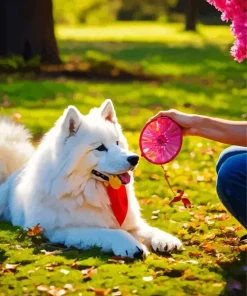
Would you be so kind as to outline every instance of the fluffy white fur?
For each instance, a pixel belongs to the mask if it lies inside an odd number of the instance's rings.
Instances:
[[[128,156],[133,155],[128,149],[126,140],[117,121],[115,111],[111,100],[106,100],[101,107],[92,109],[88,115],[84,116],[73,106],[69,106],[58,120],[53,128],[46,134],[35,153],[29,141],[30,135],[24,128],[4,119],[0,119],[0,217],[16,225],[23,227],[31,227],[39,223],[45,230],[45,234],[51,242],[61,243],[83,249],[87,249],[93,246],[101,247],[103,252],[112,252],[116,255],[139,257],[148,253],[148,249],[163,252],[179,248],[182,244],[177,238],[156,228],[149,226],[141,217],[139,206],[134,193],[132,171],[133,167],[127,160]],[[131,182],[126,186],[128,195],[129,206],[127,216],[121,228],[119,226],[111,210],[110,204],[103,181],[91,173],[94,169],[107,175],[131,172]],[[108,151],[99,151],[95,149],[103,144],[107,147]]]

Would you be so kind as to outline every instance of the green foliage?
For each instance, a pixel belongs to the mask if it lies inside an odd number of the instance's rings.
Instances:
[[[145,219],[151,224],[176,235],[184,242],[186,250],[172,255],[172,257],[152,254],[144,261],[138,261],[125,264],[116,264],[107,262],[111,255],[102,255],[99,250],[81,251],[50,245],[44,240],[38,241],[27,236],[23,231],[4,222],[0,222],[0,262],[4,267],[6,263],[19,264],[15,272],[3,272],[0,266],[0,295],[42,295],[36,288],[41,285],[64,287],[67,283],[78,289],[74,292],[66,289],[68,295],[92,296],[96,293],[88,291],[90,287],[108,289],[118,286],[123,295],[157,296],[200,295],[229,295],[226,285],[241,284],[240,296],[246,289],[245,268],[246,262],[245,247],[239,245],[239,237],[246,233],[237,221],[228,214],[216,195],[215,188],[216,175],[215,166],[219,154],[226,146],[199,138],[185,138],[181,152],[175,160],[167,165],[168,172],[172,186],[176,189],[184,189],[194,207],[190,210],[184,209],[182,204],[176,203],[169,205],[172,195],[164,180],[161,168],[147,163],[143,158],[135,173],[135,189]],[[228,29],[221,27],[212,31],[210,27],[200,27],[201,35],[182,35],[176,25],[161,27],[150,24],[150,32],[145,24],[117,24],[113,27],[99,28],[75,28],[74,34],[68,35],[69,28],[59,28],[60,43],[63,56],[68,59],[72,56],[80,55],[87,60],[101,62],[110,62],[113,57],[131,65],[146,62],[146,70],[167,75],[167,81],[162,83],[152,82],[147,83],[134,81],[127,83],[71,80],[61,77],[53,80],[15,76],[1,77],[0,92],[1,115],[21,115],[20,121],[30,128],[35,137],[34,142],[51,127],[67,105],[75,104],[84,115],[94,106],[99,106],[104,99],[112,98],[121,124],[132,150],[139,153],[138,140],[141,129],[149,117],[162,109],[174,108],[191,113],[199,113],[231,119],[243,119],[246,115],[245,65],[234,63],[228,55],[228,49],[225,45],[232,41]],[[82,270],[95,265],[98,272],[87,281],[83,281],[81,271],[72,265],[76,257]],[[58,250],[57,255],[43,252]],[[160,210],[155,219],[152,211]],[[91,38],[93,33],[97,43],[92,43]],[[213,31],[216,38],[208,40]],[[163,35],[163,28],[168,33]],[[67,35],[75,40],[68,40]]]
[[[156,20],[162,16],[164,20],[168,7],[176,6],[177,0],[156,0],[152,1],[144,0],[131,1],[129,0],[125,1],[121,0],[89,0],[85,1],[75,0],[68,1],[62,0],[54,0],[54,13],[55,21],[60,24],[69,24],[71,25],[80,23],[84,23],[94,25],[102,25],[108,24],[116,20]]]
[[[116,19],[117,12],[122,4],[122,0],[108,1],[110,0],[90,0],[86,1],[74,0],[70,1],[60,0],[54,0],[54,15],[56,23],[71,24],[84,23],[96,25],[94,24],[107,24],[111,22]]]
[[[26,62],[22,56],[12,55],[14,56],[9,56],[6,58],[1,57],[0,60],[0,71],[2,71],[6,72],[6,71],[10,72],[14,72],[18,70],[26,71],[35,70],[39,70],[40,58],[38,57],[33,58]]]

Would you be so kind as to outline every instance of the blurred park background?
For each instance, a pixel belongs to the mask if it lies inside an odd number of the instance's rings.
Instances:
[[[86,114],[90,108],[100,105],[105,98],[112,98],[119,120],[129,141],[131,149],[139,153],[138,140],[141,129],[150,116],[163,109],[175,108],[188,113],[196,113],[236,120],[247,120],[246,61],[240,64],[233,60],[230,51],[233,41],[229,25],[221,22],[219,12],[204,0],[124,0],[69,0],[1,0],[0,8],[0,115],[9,115],[14,120],[24,124],[32,131],[35,146],[45,132],[51,127],[69,104],[76,105],[82,113]],[[41,293],[35,288],[39,285],[62,287],[68,282],[78,289],[73,292],[64,289],[67,294],[84,295],[107,295],[116,284],[123,295],[243,295],[246,288],[246,248],[240,245],[239,237],[246,232],[226,211],[219,201],[215,191],[215,164],[220,152],[227,146],[198,138],[185,138],[181,152],[173,163],[166,165],[172,185],[178,189],[182,187],[194,205],[191,211],[178,204],[168,205],[172,195],[165,184],[160,168],[142,160],[136,172],[136,194],[143,209],[144,216],[151,224],[178,235],[185,243],[186,251],[169,257],[150,256],[145,262],[130,263],[129,265],[111,264],[98,252],[82,252],[71,250],[47,257],[30,238],[21,239],[18,230],[4,223],[0,222],[0,263],[18,263],[18,273],[4,274],[0,279],[0,295],[37,295]],[[71,260],[77,258],[83,266],[96,266],[99,273],[86,283],[82,282],[79,271],[73,269]],[[105,290],[98,293],[89,290],[91,286]],[[69,274],[60,273],[61,268],[69,270]],[[48,251],[49,247],[44,241],[41,246]]]

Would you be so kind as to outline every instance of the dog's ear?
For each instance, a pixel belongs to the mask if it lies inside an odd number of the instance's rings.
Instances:
[[[80,113],[76,107],[74,106],[70,106],[66,109],[65,109],[63,117],[63,127],[69,135],[70,136],[76,133],[80,125],[81,121],[80,117]]]
[[[102,103],[102,104],[100,108],[101,110],[101,115],[104,119],[113,123],[116,123],[117,121],[116,113],[112,102],[109,98]]]

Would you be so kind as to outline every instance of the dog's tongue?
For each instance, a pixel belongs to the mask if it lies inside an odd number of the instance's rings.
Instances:
[[[131,177],[127,172],[119,175],[118,176],[124,185],[125,184],[129,184],[131,179]]]

